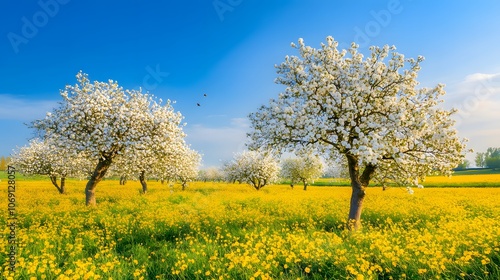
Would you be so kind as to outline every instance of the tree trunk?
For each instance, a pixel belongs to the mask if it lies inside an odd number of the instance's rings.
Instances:
[[[143,194],[147,193],[147,183],[145,179],[145,172],[144,170],[140,172],[139,178],[142,188],[142,192]]]
[[[120,185],[125,185],[127,181],[127,177],[125,176],[121,176],[120,179]]]
[[[359,171],[359,163],[357,157],[351,155],[347,155],[349,173],[351,181],[352,193],[350,201],[350,207],[348,219],[349,219],[348,224],[349,229],[354,230],[358,230],[361,226],[361,216],[363,204],[364,199],[366,194],[365,190],[368,185],[371,178],[374,172],[376,167],[372,165],[367,165],[361,177]]]
[[[187,185],[187,181],[182,180],[182,190],[184,191],[185,190]]]
[[[65,183],[65,176],[61,176],[61,178],[60,187],[57,182],[57,177],[55,176],[49,176],[50,179],[52,183],[57,189],[60,194],[66,194]]]
[[[59,188],[60,194],[66,194],[65,183],[65,176],[62,176],[60,180],[60,190]]]
[[[112,158],[111,158],[105,157],[107,158],[100,158],[97,165],[92,174],[88,182],[87,182],[85,191],[86,197],[86,205],[88,206],[92,206],[96,205],[95,190],[96,187],[98,183],[102,180],[110,166],[112,162]]]
[[[61,193],[61,190],[57,182],[57,177],[55,176],[51,176],[53,175],[49,176],[50,179],[53,185],[55,186],[59,193]]]
[[[304,187],[303,190],[306,191],[307,189],[308,184],[307,181],[302,182],[304,183]]]

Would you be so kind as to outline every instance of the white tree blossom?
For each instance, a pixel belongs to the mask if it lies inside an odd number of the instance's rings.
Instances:
[[[61,93],[63,99],[58,108],[47,114],[46,118],[33,122],[32,126],[38,130],[40,134],[46,138],[52,138],[56,146],[79,152],[83,152],[97,162],[91,177],[86,186],[86,205],[95,205],[95,187],[104,176],[115,159],[127,152],[154,148],[160,143],[167,145],[176,143],[184,138],[181,122],[182,118],[180,112],[175,112],[169,101],[162,105],[161,99],[158,103],[152,95],[135,90],[125,90],[119,86],[117,82],[111,80],[107,82],[90,81],[87,75],[81,72],[77,74],[77,85],[68,85]]]
[[[250,184],[257,190],[259,190],[263,187],[277,180],[279,173],[279,166],[276,160],[269,155],[265,155],[254,151],[248,151],[235,155],[233,160],[225,165],[223,169],[226,175],[227,180],[243,182]]]
[[[195,180],[198,176],[199,166],[201,162],[201,156],[197,151],[193,150],[186,146],[183,147],[185,148],[181,150],[181,156],[182,160],[173,163],[174,171],[174,176],[181,181],[183,191],[186,187],[188,182]]]
[[[111,168],[111,173],[120,176],[121,181],[126,178],[138,178],[141,184],[143,193],[147,193],[147,178],[156,178],[161,180],[170,179],[174,180],[179,179],[185,189],[186,183],[197,177],[198,171],[198,167],[202,157],[195,151],[190,149],[182,139],[171,144],[166,138],[165,141],[158,143],[151,143],[153,146],[141,149],[127,148],[123,154],[118,157]]]
[[[285,86],[285,91],[250,116],[253,131],[250,135],[253,142],[251,148],[271,149],[278,152],[312,148],[326,158],[333,159],[344,156],[348,163],[352,189],[351,205],[349,216],[356,229],[359,225],[365,190],[372,178],[383,182],[391,181],[408,186],[414,185],[431,173],[451,174],[451,170],[462,161],[465,153],[465,140],[459,139],[451,116],[455,111],[448,111],[440,108],[441,96],[446,94],[441,83],[433,88],[418,88],[417,76],[423,57],[405,59],[403,55],[396,52],[394,46],[370,47],[370,56],[364,57],[358,50],[358,46],[354,42],[348,50],[337,50],[338,42],[328,36],[325,43],[318,49],[305,45],[302,39],[291,46],[298,50],[299,56],[287,56],[282,64],[277,67],[278,76],[276,82]]]
[[[198,180],[206,182],[209,181],[214,182],[223,181],[224,179],[224,175],[221,170],[215,167],[210,167],[205,169],[199,170],[198,175]]]
[[[292,189],[294,184],[299,182],[303,184],[305,191],[307,188],[308,184],[321,176],[323,172],[323,164],[320,158],[311,154],[307,154],[296,158],[290,158],[283,160],[281,168],[281,177],[291,180]]]
[[[30,141],[28,145],[15,150],[12,156],[12,165],[15,165],[20,172],[26,175],[47,175],[53,184],[61,194],[66,194],[65,181],[67,177],[76,177],[81,178],[90,175],[91,167],[92,164],[82,152],[78,153],[73,150],[63,149],[57,146],[48,140],[43,141],[37,138]],[[60,186],[57,181],[58,176],[60,179]]]

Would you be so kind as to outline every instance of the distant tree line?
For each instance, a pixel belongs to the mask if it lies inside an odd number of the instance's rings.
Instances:
[[[2,156],[1,158],[0,156],[0,169],[1,171],[5,171],[6,170],[8,165],[10,161],[10,157],[6,157]]]
[[[492,168],[493,169],[500,168],[500,148],[498,147],[489,147],[486,152],[480,152],[476,153],[475,161],[476,165],[476,166],[486,168]]]

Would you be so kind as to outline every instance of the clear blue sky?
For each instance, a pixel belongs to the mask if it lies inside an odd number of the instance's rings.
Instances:
[[[346,48],[354,40],[366,51],[369,45],[394,45],[408,57],[426,56],[419,79],[425,87],[445,82],[448,94],[445,106],[453,106],[463,110],[458,127],[461,135],[470,139],[470,146],[480,152],[491,146],[500,146],[500,33],[500,1],[415,1],[405,0],[371,1],[269,1],[253,0],[143,1],[98,1],[58,0],[19,1],[8,0],[0,2],[0,124],[1,128],[0,155],[9,155],[14,147],[26,144],[32,133],[23,123],[42,117],[60,100],[59,91],[67,84],[75,84],[75,74],[82,69],[93,80],[116,80],[125,88],[143,88],[162,98],[176,101],[173,107],[185,116],[187,141],[204,156],[204,166],[216,166],[243,149],[248,125],[247,115],[283,90],[273,82],[276,76],[274,65],[280,63],[287,54],[295,54],[289,43],[302,37],[308,45],[318,46],[330,34]]]

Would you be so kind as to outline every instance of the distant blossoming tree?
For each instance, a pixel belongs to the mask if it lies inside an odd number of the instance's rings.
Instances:
[[[76,153],[74,150],[62,149],[47,140],[43,141],[39,139],[32,139],[28,145],[15,150],[12,156],[12,164],[22,173],[26,175],[47,175],[60,194],[66,194],[66,184],[65,186],[66,177],[80,177],[89,176],[92,163],[81,153]],[[60,178],[60,183],[58,183],[57,178]]]
[[[250,116],[252,131],[249,135],[253,141],[250,147],[274,150],[278,152],[290,150],[313,149],[326,158],[333,159],[343,156],[347,160],[352,189],[349,214],[350,226],[358,229],[367,186],[373,178],[383,183],[394,182],[408,186],[415,185],[429,173],[451,174],[451,170],[463,160],[465,152],[465,141],[458,138],[451,116],[455,110],[447,111],[439,107],[440,97],[445,94],[442,84],[432,88],[418,88],[417,76],[423,57],[405,59],[403,55],[396,52],[394,47],[371,47],[369,56],[363,57],[354,42],[348,50],[337,50],[338,42],[328,36],[325,43],[318,49],[305,45],[302,39],[292,46],[298,50],[299,56],[287,56],[282,64],[277,67],[278,76],[276,82],[287,87],[279,96]]]
[[[323,165],[319,157],[311,154],[307,154],[296,158],[290,158],[286,159],[282,162],[281,171],[281,177],[291,180],[292,189],[294,184],[299,182],[303,184],[305,191],[309,183],[315,179],[321,176],[323,172]]]
[[[195,151],[190,149],[182,139],[174,143],[170,143],[166,138],[165,141],[157,143],[151,143],[155,147],[143,147],[143,149],[126,149],[122,156],[118,157],[111,168],[111,172],[121,178],[138,178],[142,188],[142,193],[147,193],[147,178],[168,179],[178,179],[182,181],[184,188],[186,183],[196,177],[198,172],[198,166],[201,160],[201,156]]]
[[[222,181],[224,176],[221,170],[215,167],[210,167],[205,169],[199,170],[197,179],[204,182],[210,181],[213,182]]]
[[[181,149],[179,150],[180,154],[181,161],[178,161],[173,164],[174,168],[174,177],[180,180],[182,185],[182,191],[187,187],[187,183],[196,179],[198,175],[199,167],[201,160],[201,155],[196,151],[191,149],[186,145]]]
[[[152,95],[135,90],[125,90],[112,80],[107,82],[90,81],[87,75],[81,72],[77,74],[77,85],[68,85],[61,93],[63,99],[58,108],[47,114],[45,119],[34,121],[32,125],[42,137],[51,139],[59,147],[78,152],[83,152],[96,162],[93,172],[86,186],[86,205],[96,205],[95,192],[96,186],[103,178],[113,162],[124,153],[139,150],[154,148],[156,143],[165,143],[174,144],[183,139],[184,135],[181,124],[182,117],[179,112],[175,112],[169,101],[162,105],[162,101],[157,102]]]
[[[225,164],[223,171],[226,175],[227,181],[238,181],[241,183],[245,182],[253,186],[256,190],[260,190],[263,187],[277,180],[279,173],[279,166],[276,160],[269,155],[261,154],[255,151],[247,151],[240,154],[237,154],[232,161]]]

